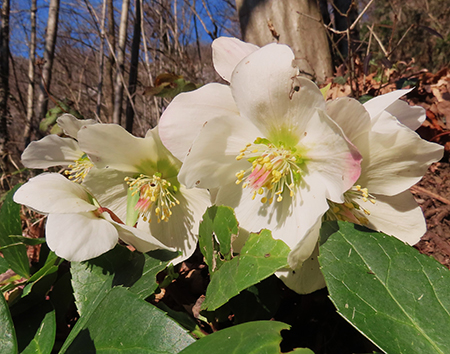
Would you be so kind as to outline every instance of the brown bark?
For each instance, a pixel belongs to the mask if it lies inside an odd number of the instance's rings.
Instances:
[[[53,62],[57,36],[60,0],[50,0],[49,11],[47,26],[44,55],[44,63],[42,69],[42,78],[40,86],[40,90],[37,103],[37,110],[36,115],[38,120],[44,117],[47,111],[48,105],[48,96],[47,92],[50,92]]]
[[[124,73],[125,50],[127,35],[127,28],[129,7],[130,1],[128,0],[123,0],[122,5],[121,21],[119,31],[117,60],[116,71],[116,75],[114,87],[114,104],[113,123],[117,124],[121,124],[122,107],[123,93],[124,85],[123,87]]]
[[[30,40],[29,55],[28,86],[27,107],[26,120],[26,124],[23,136],[25,141],[25,145],[28,145],[31,139],[33,122],[34,97],[35,79],[35,69],[36,47],[36,20],[37,4],[37,0],[32,0],[30,12],[30,21],[31,29]]]
[[[9,29],[10,7],[10,0],[3,0],[2,4],[1,13],[0,43],[0,151],[2,158],[6,150],[6,144],[8,141],[8,131],[7,127],[8,109],[9,79]]]
[[[128,90],[131,97],[127,98],[126,117],[126,130],[132,133],[133,124],[134,118],[134,103],[136,87],[137,83],[138,72],[139,56],[140,42],[141,30],[141,11],[140,0],[135,0],[135,7],[136,11],[134,27],[133,37],[131,49],[131,56],[129,76]]]
[[[302,71],[310,75],[318,81],[323,81],[332,74],[332,64],[326,31],[321,19],[321,14],[316,0],[236,0],[236,5],[238,10],[242,34],[245,41],[261,46],[277,41],[289,45],[293,50],[297,59],[296,63]]]
[[[106,105],[108,113],[108,122],[112,122],[112,118],[114,110],[114,67],[115,63],[114,54],[116,50],[115,26],[114,13],[114,9],[113,0],[107,0],[107,10],[108,32],[108,37],[107,37],[112,49],[110,52],[105,64],[105,90],[106,94],[105,97]]]

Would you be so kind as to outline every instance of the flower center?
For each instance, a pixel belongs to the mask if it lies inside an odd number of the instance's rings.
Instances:
[[[297,152],[295,148],[286,148],[280,144],[280,146],[276,146],[266,139],[261,138],[257,138],[253,144],[249,143],[240,152],[236,159],[236,161],[245,158],[253,165],[249,169],[239,171],[236,175],[237,179],[235,184],[239,184],[244,181],[241,188],[251,188],[253,192],[252,200],[258,195],[263,195],[260,202],[272,204],[274,198],[280,203],[283,199],[283,195],[284,190],[289,190],[289,195],[293,197],[296,187],[301,179],[302,173],[302,167],[305,163],[305,159]]]
[[[126,177],[125,180],[132,191],[132,197],[138,193],[139,193],[139,199],[134,208],[143,216],[144,221],[151,222],[151,213],[153,209],[158,222],[165,221],[167,222],[172,214],[171,208],[180,203],[173,195],[178,189],[169,182],[162,178],[159,173],[155,173],[152,177],[142,174],[136,178]]]
[[[369,193],[367,188],[363,188],[359,185],[355,185],[348,191],[344,195],[345,203],[340,204],[328,201],[330,207],[325,216],[325,220],[337,220],[348,221],[357,224],[366,226],[370,223],[366,216],[370,215],[370,212],[357,202],[355,198],[361,198],[363,202],[368,202],[375,204],[377,199]]]
[[[68,178],[74,182],[79,183],[83,182],[83,181],[92,167],[93,167],[93,163],[90,161],[89,157],[85,154],[83,154],[83,156],[77,160],[72,164],[68,166],[68,170],[64,171],[64,174],[68,176]]]

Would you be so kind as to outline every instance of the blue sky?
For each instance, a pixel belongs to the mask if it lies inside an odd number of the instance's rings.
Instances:
[[[17,0],[11,2],[11,18],[10,22],[11,30],[10,34],[11,38],[11,51],[13,55],[18,55],[28,57],[28,46],[30,26],[30,14],[31,0]],[[67,27],[67,21],[71,21],[72,24],[85,18],[90,20],[90,16],[85,5],[84,0],[62,0],[60,14],[60,28]],[[38,42],[43,42],[43,38],[45,34],[45,30],[48,13],[49,0],[37,0],[37,14]],[[207,27],[212,33],[213,27],[200,1],[196,1],[197,6],[197,10],[201,15]],[[198,30],[202,41],[210,44],[211,40],[201,25],[198,21]],[[84,41],[90,41],[83,32],[84,28],[80,28],[80,31],[73,27],[73,32],[69,34],[74,37],[82,35]],[[211,12],[216,7],[222,7],[223,0],[208,0],[211,7]],[[90,0],[91,4],[98,9],[98,15],[100,15],[102,0]],[[114,0],[115,7],[120,11],[122,1]],[[39,56],[42,56],[43,49],[40,45],[37,50]],[[98,41],[97,35],[92,35],[92,41]],[[219,35],[224,34],[223,29],[219,29]],[[116,23],[118,22],[120,14],[118,11]],[[145,3],[155,0],[144,0]],[[183,0],[177,1],[182,4]],[[76,14],[72,14],[75,10]],[[131,0],[132,4],[135,1]]]

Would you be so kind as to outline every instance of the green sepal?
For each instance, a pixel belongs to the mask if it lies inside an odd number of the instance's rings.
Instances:
[[[139,212],[135,210],[135,206],[137,203],[141,194],[138,192],[133,195],[133,191],[129,188],[127,191],[127,210],[126,221],[126,225],[130,226],[134,226],[135,225],[137,221],[139,216]]]

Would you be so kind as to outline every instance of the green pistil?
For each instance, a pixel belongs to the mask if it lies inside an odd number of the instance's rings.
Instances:
[[[249,143],[242,149],[236,159],[240,160],[244,158],[253,165],[249,169],[239,171],[236,175],[237,180],[236,184],[242,183],[243,188],[251,188],[253,192],[252,200],[258,195],[263,195],[261,199],[262,203],[272,203],[274,198],[280,203],[283,199],[282,195],[285,190],[289,190],[289,194],[292,198],[301,180],[306,160],[295,148],[286,148],[281,143],[277,145],[273,144],[267,138],[257,138],[253,144]]]
[[[355,201],[356,198],[361,198],[365,202],[376,203],[375,197],[368,193],[368,189],[357,185],[344,194],[345,202],[341,204],[328,201],[330,207],[325,216],[325,220],[337,220],[346,221],[365,226],[369,225],[369,221],[366,217],[370,215],[369,211]]]
[[[68,176],[69,180],[70,180],[77,183],[82,183],[85,178],[90,170],[93,166],[93,164],[90,160],[88,156],[84,153],[81,158],[80,158],[72,164],[68,166],[68,170],[64,171],[64,174]]]
[[[133,196],[139,193],[139,199],[135,206],[135,210],[138,211],[145,221],[151,222],[151,216],[152,210],[157,217],[157,223],[163,221],[167,222],[172,214],[171,209],[180,203],[174,195],[179,189],[163,178],[160,172],[156,172],[152,177],[142,174],[135,178],[126,177],[125,180],[132,191],[132,196]]]

